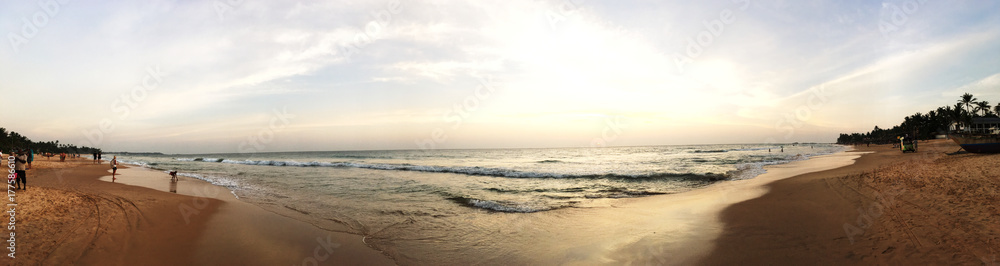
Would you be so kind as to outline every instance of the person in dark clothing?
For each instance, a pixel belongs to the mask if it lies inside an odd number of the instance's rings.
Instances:
[[[24,150],[20,150],[15,158],[15,171],[16,177],[15,181],[16,189],[26,189],[26,170],[25,166],[28,161],[28,156],[26,155]]]

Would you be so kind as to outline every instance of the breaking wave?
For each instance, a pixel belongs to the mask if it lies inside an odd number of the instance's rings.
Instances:
[[[403,164],[390,164],[343,162],[309,162],[262,160],[234,160],[222,159],[217,162],[223,163],[249,165],[271,166],[312,167],[334,167],[359,168],[381,170],[411,171],[422,172],[447,173],[515,178],[580,178],[603,179],[643,180],[674,179],[713,181],[725,180],[729,177],[724,174],[706,173],[702,174],[690,173],[666,173],[636,174],[632,175],[611,173],[605,174],[570,174],[522,171],[504,168],[484,167],[474,166],[470,167],[462,166],[434,166]],[[177,160],[190,161],[199,161],[188,158],[177,158]],[[207,160],[200,160],[204,162],[211,162]]]
[[[519,202],[505,201],[499,201],[487,200],[465,197],[451,197],[447,199],[464,206],[483,209],[489,211],[515,213],[529,213],[553,210],[570,206],[548,206],[544,204],[527,202],[517,203]]]

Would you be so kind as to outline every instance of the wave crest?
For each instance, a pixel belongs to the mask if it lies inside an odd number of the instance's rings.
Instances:
[[[447,173],[514,178],[578,178],[635,180],[677,179],[707,181],[716,181],[725,180],[729,178],[726,174],[707,173],[703,174],[687,173],[663,173],[641,174],[586,174],[582,175],[540,172],[532,172],[503,168],[498,168],[471,166],[436,166],[400,164],[357,163],[353,162],[309,162],[262,160],[226,160],[218,161],[222,163],[265,166],[317,167],[334,167],[359,168],[381,170],[411,171],[422,172]]]
[[[450,197],[448,199],[464,206],[483,209],[489,211],[513,213],[529,213],[553,210],[556,209],[569,206],[560,206],[556,207],[543,205],[544,204],[521,203],[506,201],[495,201],[464,197]]]

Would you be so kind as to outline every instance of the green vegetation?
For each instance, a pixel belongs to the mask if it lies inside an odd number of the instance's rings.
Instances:
[[[837,144],[862,144],[866,143],[877,144],[884,144],[896,142],[896,137],[908,134],[919,139],[930,139],[939,134],[946,134],[953,124],[957,128],[962,128],[972,124],[972,119],[980,117],[993,117],[1000,113],[1000,104],[992,110],[988,101],[980,101],[971,94],[965,92],[954,106],[945,106],[930,111],[925,114],[919,112],[905,118],[903,123],[890,129],[883,129],[876,126],[871,132],[865,133],[840,134]]]
[[[31,149],[36,153],[61,153],[63,152],[71,154],[75,153],[88,154],[101,151],[100,149],[83,146],[82,148],[71,144],[59,144],[59,141],[37,142],[32,141],[28,138],[16,132],[8,132],[6,128],[0,127],[0,150],[9,153],[16,149]]]

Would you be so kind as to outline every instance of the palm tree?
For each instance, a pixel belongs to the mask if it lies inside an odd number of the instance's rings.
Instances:
[[[989,116],[990,111],[990,107],[991,107],[988,101],[975,102],[977,110],[979,110],[983,112],[983,115],[984,117]]]
[[[966,93],[962,95],[960,101],[959,99],[959,103],[961,103],[965,105],[965,110],[971,113],[972,111],[969,107],[978,99],[973,96],[973,95],[969,93]]]
[[[936,110],[931,110],[926,114],[927,121],[930,127],[929,130],[936,130],[938,129],[936,123],[938,115]]]
[[[994,113],[998,116],[1000,116],[1000,104],[996,105],[998,106],[994,106]]]
[[[949,115],[952,121],[956,123],[956,131],[959,127],[960,126],[965,125],[966,122],[965,117],[966,117],[962,108],[962,103],[960,102],[955,104],[954,108],[950,108],[950,110]]]

